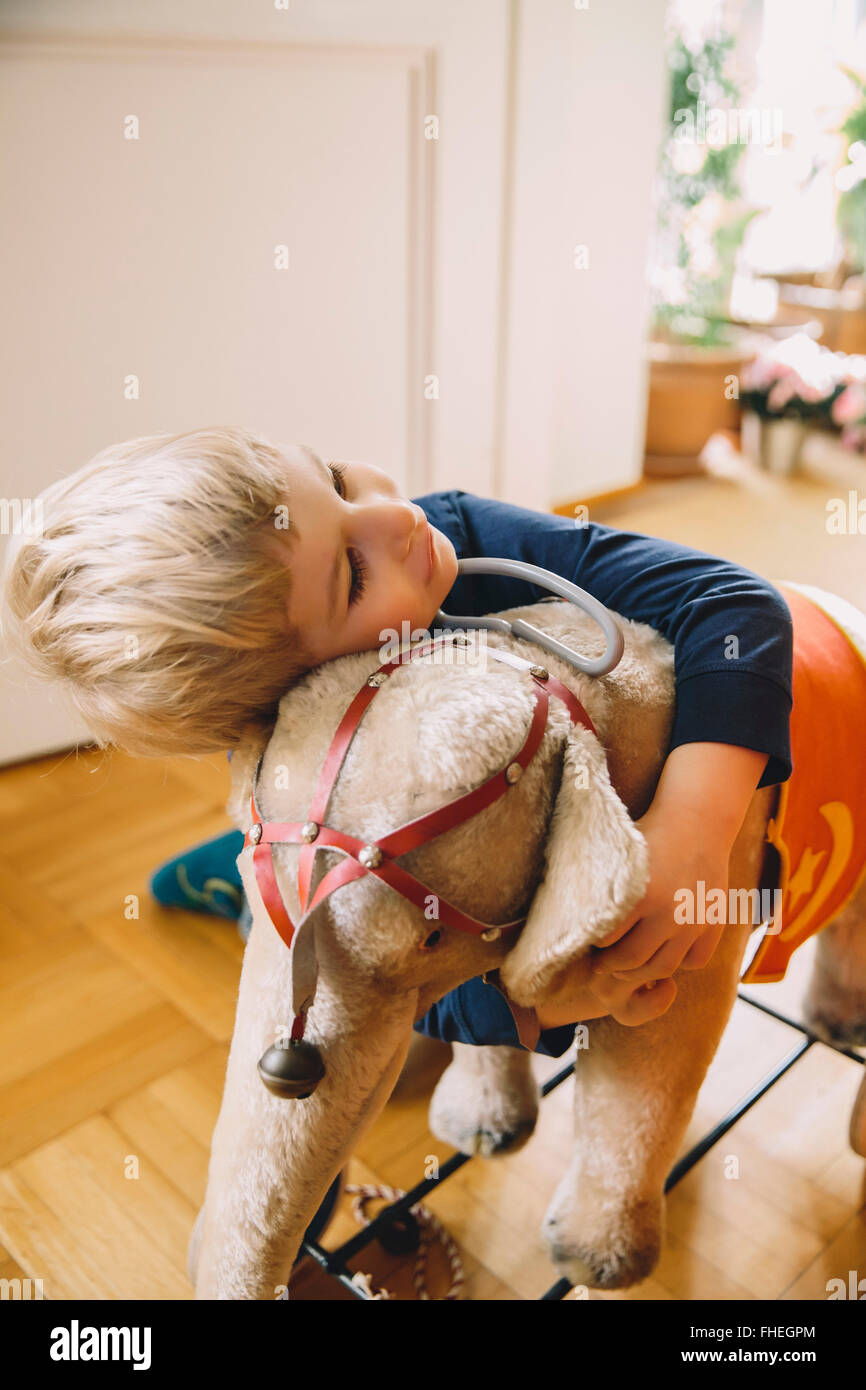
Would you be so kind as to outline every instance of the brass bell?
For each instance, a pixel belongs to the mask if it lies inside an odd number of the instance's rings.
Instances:
[[[291,1039],[286,1046],[271,1045],[259,1060],[257,1070],[262,1081],[270,1092],[282,1099],[302,1099],[308,1097],[325,1075],[326,1070],[319,1049],[314,1045],[301,1039]]]

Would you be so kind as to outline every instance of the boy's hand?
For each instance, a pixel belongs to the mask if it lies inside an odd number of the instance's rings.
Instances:
[[[668,977],[637,986],[613,975],[593,976],[589,986],[590,997],[598,1003],[598,1008],[593,1013],[586,1009],[582,1013],[581,1020],[609,1015],[622,1025],[632,1027],[639,1026],[663,1015],[673,1003],[677,990],[676,982]]]
[[[679,923],[673,919],[677,903],[675,894],[686,888],[698,899],[698,881],[703,880],[707,893],[721,887],[727,901],[730,846],[726,837],[707,827],[701,836],[692,817],[687,821],[660,815],[651,808],[637,823],[647,841],[650,855],[650,878],[646,895],[600,946],[592,949],[595,958],[591,988],[621,1022],[628,1020],[617,1016],[616,1005],[622,1010],[622,984],[637,987],[665,979],[671,987],[657,998],[659,1008],[649,1014],[656,1018],[672,1004],[677,987],[670,978],[679,968],[700,969],[709,962],[724,930],[724,924],[710,925],[700,922]],[[652,1007],[645,991],[646,1001],[641,1013]]]
[[[697,896],[699,880],[703,880],[706,893],[721,887],[727,902],[730,853],[768,756],[736,745],[697,743],[678,746],[667,758],[652,805],[637,823],[649,845],[651,878],[644,898],[593,953],[595,957],[591,991],[620,1023],[631,1025],[659,1017],[673,1004],[677,986],[670,978],[677,969],[701,969],[711,960],[725,925],[674,922],[677,891],[687,889]],[[622,992],[632,985],[632,994]]]

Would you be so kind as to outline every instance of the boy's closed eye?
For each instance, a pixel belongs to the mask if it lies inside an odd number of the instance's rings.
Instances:
[[[286,452],[288,530],[274,529],[274,557],[289,570],[287,619],[298,634],[311,666],[347,653],[374,649],[387,639],[389,632],[427,630],[458,575],[456,552],[445,535],[429,525],[422,509],[401,494],[395,482],[383,470],[363,462],[323,462],[310,449],[300,446]]]
[[[352,578],[349,599],[349,606],[353,605],[365,592],[366,582],[368,571],[362,556],[359,551],[350,548],[348,552],[351,566]],[[327,465],[334,476],[340,496],[345,499],[347,495],[346,486],[346,465],[330,461]]]

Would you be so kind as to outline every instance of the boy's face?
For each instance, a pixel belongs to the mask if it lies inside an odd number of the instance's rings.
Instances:
[[[422,509],[402,496],[393,480],[381,469],[363,462],[324,463],[304,445],[283,449],[287,467],[287,502],[290,520],[289,530],[275,530],[275,557],[291,571],[291,588],[287,619],[301,635],[306,654],[313,666],[345,654],[377,648],[386,640],[386,629],[395,629],[403,641],[402,622],[408,621],[411,631],[429,628],[457,576],[457,557],[451,541],[428,523]]]

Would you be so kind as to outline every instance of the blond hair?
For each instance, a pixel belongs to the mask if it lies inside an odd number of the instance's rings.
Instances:
[[[9,548],[3,579],[6,635],[31,670],[59,683],[101,747],[112,744],[140,756],[198,755],[235,746],[246,726],[271,722],[283,691],[310,666],[285,614],[291,577],[272,553],[278,507],[285,509],[288,491],[286,460],[275,446],[242,428],[216,427],[143,437],[105,449],[76,472],[41,493],[43,523],[39,534],[15,537]]]

